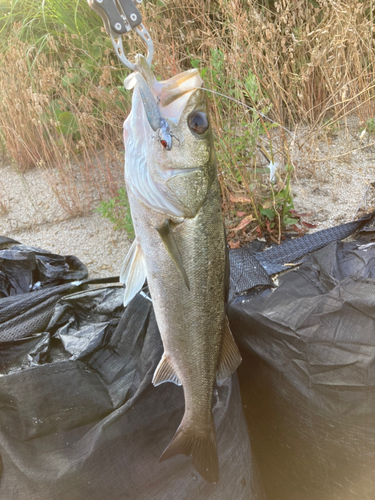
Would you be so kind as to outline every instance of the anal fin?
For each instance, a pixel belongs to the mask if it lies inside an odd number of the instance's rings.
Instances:
[[[230,329],[229,324],[227,317],[226,316],[224,327],[223,342],[221,355],[218,369],[216,379],[218,384],[221,385],[230,375],[236,371],[242,360],[239,350],[236,344]]]
[[[172,365],[169,357],[164,353],[155,371],[152,382],[155,387],[165,382],[172,382],[179,386],[182,385]]]
[[[176,242],[172,231],[169,224],[169,219],[166,219],[160,228],[156,228],[168,253],[172,259],[179,273],[188,289],[190,290],[190,286],[188,277],[184,267],[181,255]]]
[[[146,279],[146,272],[144,258],[141,250],[135,239],[127,254],[120,275],[120,281],[126,285],[124,297],[124,307],[128,304],[141,289]]]

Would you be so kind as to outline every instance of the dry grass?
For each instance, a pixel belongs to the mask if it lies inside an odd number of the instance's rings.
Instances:
[[[155,43],[155,74],[166,78],[193,65],[202,68],[206,87],[237,100],[240,105],[215,94],[211,96],[212,119],[217,141],[221,187],[228,220],[234,241],[250,239],[266,229],[278,241],[284,217],[288,217],[291,204],[289,184],[295,151],[303,151],[302,160],[307,164],[314,159],[318,137],[336,127],[343,127],[349,114],[356,113],[363,128],[374,113],[374,69],[375,65],[373,3],[350,0],[304,0],[258,1],[231,0],[201,1],[170,0],[164,4],[154,1],[145,2],[143,9],[145,23]],[[122,122],[129,109],[129,97],[121,89],[122,70],[108,44],[100,48],[102,57],[94,59],[82,41],[82,50],[77,49],[77,35],[65,33],[48,37],[48,50],[38,51],[36,44],[20,41],[16,25],[8,42],[8,51],[0,66],[0,126],[6,151],[23,169],[36,165],[45,168],[64,208],[72,213],[88,210],[94,198],[113,196],[117,190],[121,167]],[[271,160],[279,165],[278,181],[272,185],[264,168]],[[145,51],[136,38],[130,36],[126,42],[130,59],[138,51]],[[238,230],[239,214],[252,215],[253,221]],[[302,137],[286,132],[301,126],[306,129]],[[275,128],[262,115],[266,115],[281,126]]]
[[[12,36],[8,41],[8,49],[0,66],[0,126],[5,150],[21,171],[34,167],[43,169],[64,210],[73,215],[81,214],[89,210],[93,200],[114,195],[117,191],[122,174],[122,126],[123,118],[128,109],[129,97],[113,80],[110,69],[109,49],[104,50],[101,65],[94,69],[98,74],[93,79],[93,71],[76,65],[77,53],[75,59],[66,57],[66,53],[72,53],[73,46],[69,35],[59,39],[59,44],[52,36],[47,39],[49,51],[38,53],[36,46],[19,40],[16,25]]]
[[[286,0],[277,2],[231,1],[203,2],[174,0],[164,10],[147,4],[146,15],[150,29],[157,46],[156,54],[158,71],[166,75],[190,66],[190,54],[201,61],[202,67],[213,68],[212,50],[219,48],[224,54],[225,65],[219,79],[221,92],[240,96],[244,81],[250,70],[256,78],[264,98],[272,102],[271,114],[279,123],[291,127],[300,121],[316,125],[329,115],[332,120],[339,119],[355,109],[364,120],[372,116],[374,89],[374,26],[369,3],[350,0],[321,0],[317,2]],[[219,88],[214,78],[210,78],[211,87]],[[168,22],[159,22],[162,17]]]

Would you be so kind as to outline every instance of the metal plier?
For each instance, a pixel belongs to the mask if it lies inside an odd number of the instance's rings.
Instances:
[[[150,67],[153,56],[153,42],[148,32],[142,23],[142,17],[135,5],[142,3],[142,0],[88,0],[89,6],[102,17],[106,31],[110,36],[116,53],[121,62],[133,71],[135,70],[135,65],[126,58],[123,47],[121,35],[129,31],[135,30],[139,36],[143,39],[147,46],[148,53],[147,56],[147,61]]]

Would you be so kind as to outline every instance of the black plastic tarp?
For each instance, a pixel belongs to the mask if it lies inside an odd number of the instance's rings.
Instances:
[[[0,453],[2,461],[0,500],[170,500],[254,500],[372,500],[375,495],[375,245],[371,244],[371,227],[366,233],[366,241],[346,243],[332,241],[364,226],[358,221],[306,239],[301,239],[258,253],[265,246],[259,242],[231,254],[231,302],[228,310],[232,329],[244,359],[237,374],[215,392],[214,411],[218,440],[220,478],[217,485],[208,484],[195,471],[189,458],[178,456],[161,463],[159,458],[180,423],[184,406],[182,389],[171,383],[154,388],[150,380],[163,352],[151,302],[145,293],[137,295],[124,312],[122,305],[123,290],[118,284],[94,289],[86,279],[86,267],[76,258],[65,258],[20,245],[5,250],[4,295],[0,302]],[[298,269],[280,276],[276,285],[269,277],[271,266],[304,260]],[[52,268],[59,266],[63,274],[47,273],[49,256]],[[300,258],[310,249],[323,247],[307,257]],[[12,257],[18,279],[12,282]],[[26,279],[21,278],[20,260],[27,274]],[[40,255],[43,263],[37,264]]]
[[[278,288],[267,288],[254,296],[237,298],[230,307],[230,322],[234,335],[243,355],[243,362],[239,369],[242,396],[252,445],[268,500],[373,500],[375,496],[375,245],[368,246],[355,242],[350,243],[334,242],[312,254],[299,269],[280,276]]]
[[[1,246],[7,246],[14,241],[8,238],[0,237],[0,298],[36,290],[42,287],[51,286],[77,280],[81,280],[87,277],[88,273],[87,268],[76,256],[65,256],[57,255],[39,248],[19,245],[8,248],[1,249]]]
[[[9,339],[9,328],[5,329],[7,336],[0,344],[0,452],[2,463],[0,482],[0,500],[151,500],[202,499],[225,500],[232,498],[243,500],[263,498],[251,452],[246,424],[242,408],[237,375],[228,380],[216,391],[213,411],[216,425],[221,479],[216,485],[205,482],[192,467],[191,460],[182,455],[159,464],[159,459],[182,419],[184,404],[182,388],[169,384],[153,387],[151,379],[162,354],[162,346],[150,299],[139,294],[125,310],[122,305],[123,288],[118,286],[85,289],[72,294],[82,283],[76,282],[22,294],[15,296],[16,307],[10,310],[12,296],[0,300],[0,318],[4,319],[3,325],[9,326],[9,313],[13,322],[13,340]],[[55,289],[53,311],[48,307],[49,323],[41,333],[31,333],[29,318],[24,319],[31,299],[44,298],[46,305]],[[15,247],[8,252],[25,254],[25,247]],[[14,313],[21,303],[24,313],[18,316]]]

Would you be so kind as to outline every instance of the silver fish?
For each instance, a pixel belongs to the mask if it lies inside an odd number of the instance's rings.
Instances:
[[[226,243],[212,134],[207,110],[206,93],[201,89],[202,81],[197,70],[191,70],[159,83],[143,58],[139,55],[136,65],[137,71],[128,77],[124,84],[128,88],[134,88],[131,112],[124,124],[125,156],[125,178],[136,238],[125,260],[120,279],[126,285],[124,301],[125,305],[139,292],[147,279],[164,348],[164,353],[153,377],[154,386],[168,381],[184,387],[185,412],[181,423],[173,439],[160,458],[164,460],[178,454],[192,455],[194,468],[209,482],[217,482],[219,473],[215,428],[212,410],[215,381],[221,383],[236,370],[242,359],[231,333],[225,313],[225,285]]]

